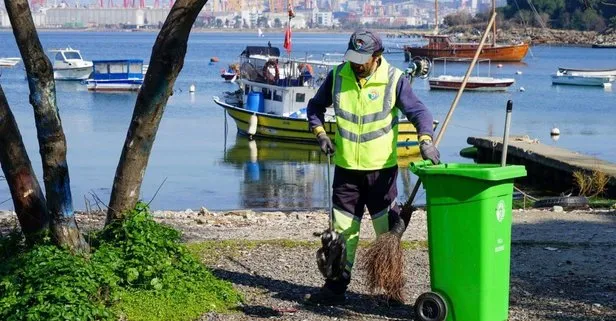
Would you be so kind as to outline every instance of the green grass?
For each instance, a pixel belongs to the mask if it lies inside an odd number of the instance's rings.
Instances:
[[[616,200],[597,197],[592,197],[588,199],[589,201],[589,206],[592,208],[602,208],[607,209],[612,208],[616,205]]]
[[[259,246],[268,246],[282,248],[307,248],[317,250],[321,245],[320,240],[309,241],[301,240],[275,239],[277,240],[211,240],[192,243],[187,245],[188,249],[194,254],[202,258],[206,264],[214,264],[222,257],[238,257],[241,251],[246,251],[254,249]],[[427,241],[402,241],[402,247],[406,250],[424,249],[428,248]],[[362,239],[357,246],[360,248],[366,248],[374,241]]]
[[[125,221],[113,224],[92,236],[92,252],[88,257],[76,256],[49,243],[26,249],[20,237],[16,235],[0,241],[0,320],[146,320],[150,321],[167,320],[194,320],[209,311],[225,312],[234,308],[243,300],[229,282],[219,280],[180,241],[180,233],[153,220],[144,204],[138,204],[136,208],[128,214]]]

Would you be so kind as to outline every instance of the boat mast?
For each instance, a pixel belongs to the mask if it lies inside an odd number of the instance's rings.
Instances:
[[[439,18],[438,17],[438,0],[435,0],[435,25],[434,34],[437,35],[438,33]]]
[[[493,31],[492,38],[492,46],[493,48],[496,47],[496,20],[495,20],[492,27]],[[496,1],[494,0],[492,0],[492,16],[495,16],[496,14],[496,9],[495,11],[496,5]]]

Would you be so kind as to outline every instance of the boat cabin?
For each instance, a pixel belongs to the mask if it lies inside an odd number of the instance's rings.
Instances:
[[[139,79],[143,80],[143,60],[137,59],[130,59],[128,60],[101,60],[93,61],[94,66],[93,77],[94,80],[118,80]]]
[[[54,65],[57,65],[58,63],[63,64],[70,64],[71,61],[83,61],[83,59],[81,55],[79,50],[73,49],[69,47],[68,47],[64,49],[53,49],[49,52],[56,53],[54,57]]]
[[[244,108],[259,112],[286,117],[305,116],[301,114],[308,102],[315,94],[320,82],[324,80],[328,72],[335,66],[341,63],[340,61],[325,60],[326,56],[321,60],[299,59],[280,56],[280,50],[274,47],[266,46],[262,47],[256,46],[247,46],[240,56],[240,80],[239,84],[242,92],[242,101]]]
[[[93,61],[94,66],[94,70],[92,73],[92,78],[87,80],[88,90],[103,91],[107,90],[112,91],[134,91],[139,90],[144,80],[143,69],[143,60],[139,59],[126,59],[124,60],[101,60]]]
[[[243,80],[242,82],[244,97],[243,103],[245,108],[258,112],[287,117],[301,116],[301,111],[307,107],[308,101],[315,95],[315,88],[306,86],[280,86],[264,83],[248,81]]]

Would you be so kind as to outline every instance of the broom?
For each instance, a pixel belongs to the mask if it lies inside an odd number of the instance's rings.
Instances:
[[[379,235],[375,241],[369,245],[363,260],[360,263],[360,268],[366,271],[367,286],[371,293],[376,293],[382,291],[387,301],[400,303],[404,302],[403,288],[405,284],[403,252],[401,242],[401,237],[409,223],[414,209],[412,204],[421,184],[421,180],[418,180],[414,186],[413,190],[409,198],[402,206],[399,220],[390,231]],[[446,129],[468,80],[482,50],[488,34],[495,21],[496,15],[494,11],[479,44],[476,50],[473,58],[466,72],[461,85],[454,99],[446,117],[434,143],[437,148]]]

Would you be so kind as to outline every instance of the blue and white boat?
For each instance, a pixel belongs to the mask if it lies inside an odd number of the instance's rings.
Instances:
[[[552,84],[578,85],[581,86],[603,86],[607,87],[606,84],[610,85],[616,81],[616,69],[584,69],[562,68],[558,68],[558,71],[552,75]]]
[[[88,90],[97,91],[138,91],[143,83],[144,78],[143,69],[143,60],[139,59],[126,59],[122,60],[96,60],[92,62],[94,66],[91,78],[86,80]]]

